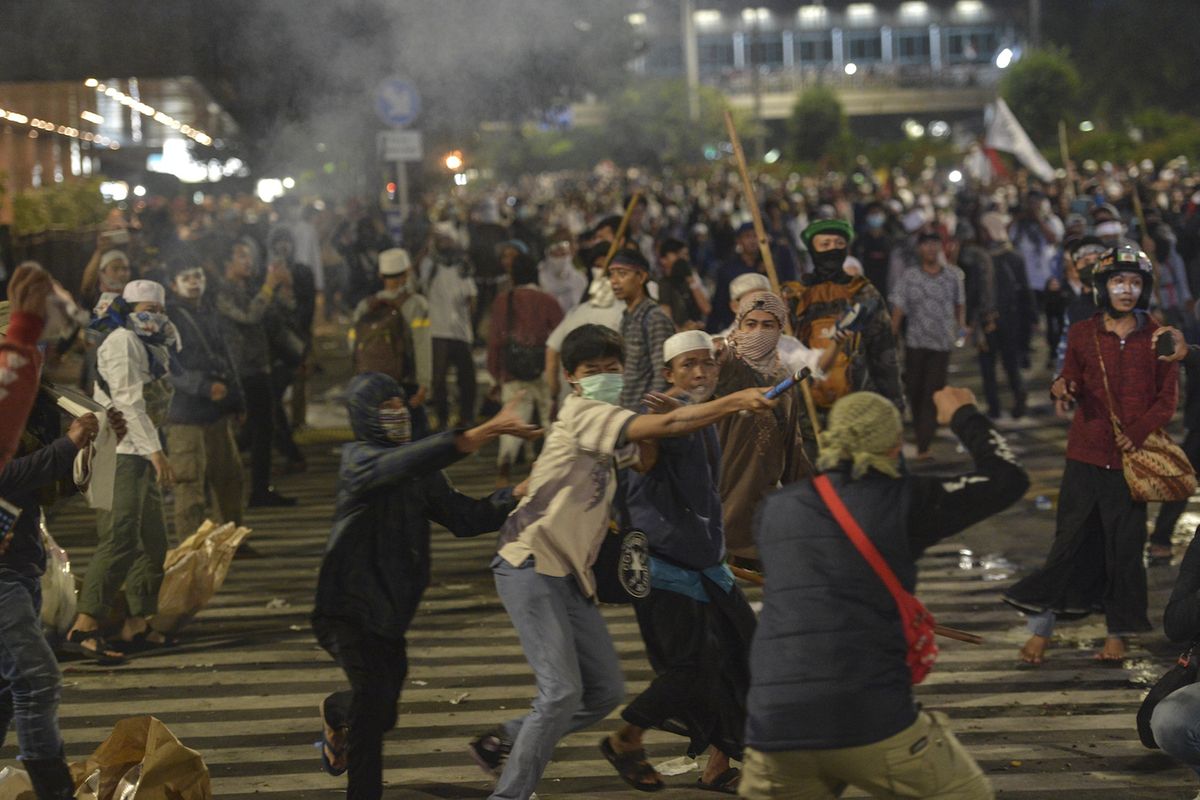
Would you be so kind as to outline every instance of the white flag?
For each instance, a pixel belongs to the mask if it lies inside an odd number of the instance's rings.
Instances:
[[[994,149],[1011,153],[1026,167],[1042,180],[1048,182],[1054,179],[1054,171],[1050,164],[1035,146],[1015,116],[1002,98],[997,98],[989,111],[990,120],[987,125],[985,144]]]

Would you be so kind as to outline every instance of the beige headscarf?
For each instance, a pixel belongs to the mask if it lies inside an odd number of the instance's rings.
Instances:
[[[899,442],[902,432],[902,421],[898,409],[888,400],[877,393],[860,391],[845,396],[837,400],[830,411],[826,428],[820,435],[821,452],[816,465],[822,471],[836,468],[841,462],[852,461],[852,477],[859,478],[872,468],[892,478],[900,477],[898,458],[889,455]]]

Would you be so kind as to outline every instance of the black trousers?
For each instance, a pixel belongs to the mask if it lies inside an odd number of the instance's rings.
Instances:
[[[656,728],[689,737],[689,755],[696,757],[712,745],[733,759],[742,760],[745,719],[745,702],[749,684],[748,653],[756,625],[755,614],[736,584],[728,594],[707,578],[701,578],[711,600],[707,604],[666,589],[653,589],[647,597],[634,603],[640,631],[656,678],[622,712],[624,721],[641,728]]]
[[[448,370],[452,368],[455,372],[459,395],[459,414],[464,425],[472,425],[475,417],[476,391],[475,367],[470,344],[459,340],[432,338],[433,373],[433,405],[438,418],[439,430],[444,430],[448,427],[449,411],[449,399],[447,393],[447,380]]]
[[[919,452],[928,452],[937,429],[936,411],[932,398],[934,393],[946,385],[950,352],[908,347],[905,352],[905,378],[909,405],[912,411],[917,447]]]
[[[1188,500],[1182,500],[1161,504],[1150,541],[1153,545],[1170,546],[1172,534],[1178,520],[1187,508]],[[1183,443],[1182,448],[1193,468],[1197,470],[1200,463],[1200,425],[1188,431]]]
[[[351,689],[332,693],[325,701],[326,721],[333,727],[348,726],[347,756],[348,770],[347,800],[379,800],[382,795],[382,752],[384,735],[396,725],[398,701],[407,672],[406,644],[404,640],[385,639],[348,624],[319,623],[314,626],[319,642],[335,659],[347,675]]]
[[[261,496],[269,490],[271,473],[271,454],[274,407],[274,397],[271,379],[268,373],[240,377],[246,405],[246,420],[244,428],[245,434],[248,439],[251,458],[251,496]]]
[[[1080,618],[1094,611],[1104,611],[1109,634],[1126,634],[1152,630],[1147,614],[1147,582],[1143,556],[1146,533],[1146,503],[1134,503],[1123,473],[1068,459],[1063,473],[1057,514],[1055,538],[1044,567],[1011,587],[1003,599],[1026,613],[1040,613],[1050,610],[1063,619]]]
[[[1020,341],[1016,332],[997,329],[986,335],[987,350],[980,350],[978,357],[984,393],[992,417],[999,416],[1001,409],[996,371],[998,361],[1002,364],[1013,396],[1013,416],[1018,417],[1024,414],[1026,402],[1026,389],[1020,367]]]
[[[299,449],[292,436],[292,427],[283,405],[283,396],[294,381],[295,369],[281,366],[273,369],[271,377],[272,391],[273,444],[290,463],[305,461],[303,454]]]

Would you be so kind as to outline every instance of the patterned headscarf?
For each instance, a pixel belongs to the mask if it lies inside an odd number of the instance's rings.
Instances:
[[[872,392],[860,391],[845,396],[836,401],[830,412],[826,429],[820,435],[821,452],[816,465],[822,471],[834,469],[843,462],[852,461],[852,477],[859,478],[872,468],[892,478],[900,477],[898,458],[888,455],[899,443],[902,431],[902,420],[896,406],[881,395]]]
[[[735,329],[728,339],[738,356],[757,370],[769,372],[779,365],[778,344],[788,314],[786,305],[780,297],[770,292],[752,291],[743,296],[739,303]],[[776,318],[779,328],[770,331],[761,329],[744,333],[739,329],[745,316],[754,311],[766,311]]]

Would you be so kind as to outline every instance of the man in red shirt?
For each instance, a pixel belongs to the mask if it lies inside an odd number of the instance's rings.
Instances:
[[[10,314],[6,333],[0,345],[0,469],[9,462],[15,451],[37,392],[41,358],[36,346],[44,328],[48,295],[54,290],[54,282],[47,272],[35,264],[27,263],[19,266],[8,283],[8,297]]]
[[[1133,242],[1125,242],[1103,255],[1093,274],[1100,312],[1070,327],[1063,369],[1050,388],[1060,414],[1074,410],[1058,504],[1055,539],[1044,567],[1013,586],[1002,599],[1029,615],[1030,638],[1019,655],[1026,664],[1041,664],[1056,618],[1074,619],[1102,609],[1106,617],[1107,639],[1098,659],[1119,660],[1125,656],[1127,635],[1152,629],[1147,616],[1147,580],[1142,555],[1146,537],[1146,504],[1133,501],[1122,470],[1122,454],[1141,446],[1149,434],[1171,421],[1178,400],[1178,365],[1157,360],[1152,337],[1157,328],[1147,312],[1153,289],[1153,272],[1148,258]],[[1110,408],[1119,421],[1119,432],[1113,429]],[[1105,390],[1104,372],[1112,394]]]
[[[550,423],[552,407],[552,395],[544,374],[546,362],[546,343],[549,336],[563,319],[562,308],[554,296],[539,289],[537,265],[527,256],[519,253],[511,269],[513,289],[498,295],[492,305],[487,347],[487,368],[501,391],[501,402],[506,403],[523,394],[518,410],[524,422],[531,422],[535,408],[540,422],[544,427]],[[502,436],[499,443],[497,487],[509,486],[511,467],[524,443],[518,437]]]

